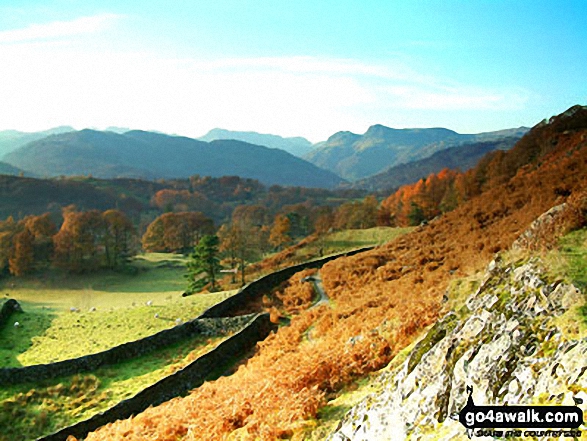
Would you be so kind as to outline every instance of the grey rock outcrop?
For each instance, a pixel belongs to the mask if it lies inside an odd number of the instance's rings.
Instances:
[[[480,286],[460,310],[450,312],[434,325],[422,340],[412,349],[404,363],[394,371],[383,374],[379,380],[383,385],[382,391],[369,396],[348,412],[329,439],[333,441],[390,440],[415,439],[468,439],[464,428],[458,421],[458,412],[465,406],[467,398],[466,386],[474,386],[473,399],[479,405],[528,405],[532,404],[573,405],[573,397],[583,397],[583,411],[587,406],[587,340],[570,340],[555,323],[556,318],[584,301],[581,293],[573,286],[558,281],[549,283],[537,259],[523,264],[507,265],[497,260],[491,263]]]

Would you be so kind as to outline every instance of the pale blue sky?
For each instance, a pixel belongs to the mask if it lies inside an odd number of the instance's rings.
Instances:
[[[587,1],[392,1],[255,1],[239,0],[189,1],[76,1],[72,0],[0,1],[0,129],[38,130],[60,125],[103,128],[112,125],[198,136],[215,127],[306,137],[313,141],[323,140],[340,129],[361,133],[376,123],[398,128],[443,126],[467,134],[533,124],[578,103],[587,105]]]

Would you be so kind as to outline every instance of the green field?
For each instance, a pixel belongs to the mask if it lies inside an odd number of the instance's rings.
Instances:
[[[352,229],[335,232],[326,235],[309,244],[301,249],[297,250],[295,260],[300,261],[315,258],[320,256],[320,249],[322,255],[326,256],[364,247],[381,245],[413,230],[412,227],[401,228],[389,227],[375,227],[367,229]]]
[[[225,337],[206,338],[197,337],[191,340],[179,343],[145,356],[111,366],[105,366],[93,372],[29,384],[21,384],[0,389],[0,441],[13,441],[34,439],[88,418],[111,407],[122,400],[133,396],[142,390],[185,366],[220,343]]]
[[[413,230],[412,227],[399,228],[391,227],[376,227],[367,229],[346,230],[332,233],[326,236],[324,240],[324,251],[331,253],[339,252],[354,248],[358,248],[366,246],[377,245],[381,245],[394,239]]]
[[[8,324],[0,328],[0,367],[14,367],[53,362],[101,351],[128,341],[136,340],[176,325],[176,320],[188,321],[196,317],[207,308],[231,295],[234,291],[181,297],[185,287],[185,257],[168,254],[147,254],[136,257],[132,263],[137,273],[102,272],[97,274],[71,275],[52,271],[33,277],[3,279],[0,289],[1,297],[17,299],[25,312],[13,314]],[[194,337],[141,357],[111,366],[105,366],[93,372],[55,379],[0,388],[0,441],[12,441],[33,439],[92,416],[135,394],[186,365],[221,342],[225,337]],[[13,325],[17,320],[21,326]]]
[[[135,340],[174,326],[177,319],[185,321],[195,318],[207,308],[229,296],[233,292],[224,292],[181,297],[185,286],[184,257],[165,254],[151,254],[135,258],[133,265],[139,270],[135,275],[106,272],[97,274],[73,276],[51,272],[38,277],[16,278],[7,279],[0,288],[1,295],[18,300],[25,312],[13,315],[9,324],[0,329],[0,367],[13,367],[52,362],[97,352],[126,342]],[[18,328],[12,327],[13,320],[21,323]]]
[[[52,271],[33,277],[4,279],[0,284],[0,295],[17,299],[25,312],[13,314],[9,323],[0,329],[0,367],[14,367],[58,361],[100,351],[125,342],[135,340],[175,325],[177,318],[186,321],[197,316],[205,309],[231,295],[236,291],[181,297],[185,287],[185,257],[166,254],[147,254],[135,258],[131,265],[137,269],[136,274],[107,272],[74,276]],[[89,417],[136,393],[181,368],[219,343],[223,338],[194,338],[142,357],[112,366],[105,366],[95,371],[57,379],[0,388],[0,428],[0,441],[32,439]],[[370,245],[382,244],[408,231],[408,229],[374,228],[366,230],[352,230],[330,234],[322,242],[313,244],[314,249],[304,249],[298,258],[310,257],[321,248],[325,255]],[[20,327],[13,327],[12,321],[19,321]]]

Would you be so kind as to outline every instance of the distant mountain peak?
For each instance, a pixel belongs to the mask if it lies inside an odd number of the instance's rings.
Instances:
[[[460,134],[452,130],[440,127],[432,128],[420,128],[394,129],[378,123],[369,127],[367,131],[362,135],[342,131],[334,134],[326,141],[317,145],[316,149],[304,157],[319,167],[330,170],[342,177],[352,181],[362,179],[382,172],[391,167],[419,160],[430,156],[438,151],[466,143],[497,140],[510,136],[521,136],[525,132],[511,134],[509,130],[502,133],[491,133],[476,135]]]
[[[271,148],[277,148],[286,151],[295,156],[302,157],[313,149],[312,143],[303,137],[282,137],[278,135],[260,133],[252,131],[234,131],[218,128],[214,128],[205,135],[199,138],[199,140],[208,142],[223,139],[229,139],[246,142],[250,144],[260,145]]]

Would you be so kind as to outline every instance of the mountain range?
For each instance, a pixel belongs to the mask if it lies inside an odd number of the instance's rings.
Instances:
[[[19,148],[20,147],[25,145],[30,142],[44,138],[53,134],[65,133],[75,130],[71,127],[67,126],[61,126],[44,131],[34,132],[24,132],[13,130],[0,131],[0,158],[6,154]]]
[[[54,176],[91,175],[102,178],[128,177],[145,179],[182,178],[197,174],[207,176],[235,175],[258,180],[265,184],[330,188],[340,185],[349,186],[344,180],[353,181],[352,187],[374,191],[392,188],[414,181],[443,168],[458,168],[465,170],[475,165],[483,154],[493,149],[508,150],[528,129],[524,127],[467,136],[445,128],[415,129],[394,129],[381,125],[373,125],[362,136],[351,132],[337,132],[326,141],[313,145],[303,137],[285,138],[275,135],[214,129],[199,139],[112,127],[104,131],[88,129],[78,131],[66,126],[42,132],[28,133],[13,131],[0,131],[0,173],[6,174],[49,177]]]
[[[231,139],[272,148],[278,148],[298,157],[302,157],[312,151],[314,147],[312,143],[303,137],[291,137],[285,138],[277,135],[267,134],[263,134],[249,131],[245,132],[239,131],[233,131],[217,128],[211,130],[205,135],[197,139],[208,142],[216,140],[227,140]]]
[[[233,140],[218,140],[207,143],[189,138],[142,131],[130,131],[123,134],[86,129],[51,135],[28,143],[5,155],[4,162],[38,176],[87,175],[103,178],[128,177],[147,179],[172,178],[185,178],[196,174],[215,177],[233,175],[256,179],[265,184],[330,188],[337,186],[344,181],[333,173],[319,168],[314,165],[284,151]]]
[[[445,128],[403,129],[395,129],[380,125],[373,125],[362,135],[346,131],[334,134],[326,141],[315,145],[316,148],[303,158],[322,168],[332,171],[346,180],[353,181],[380,173],[391,167],[419,160],[430,156],[439,151],[465,144],[498,140],[508,137],[520,138],[528,129],[524,127],[472,135],[459,133]]]
[[[0,175],[11,175],[15,176],[23,174],[24,176],[24,171],[5,162],[0,161]]]

